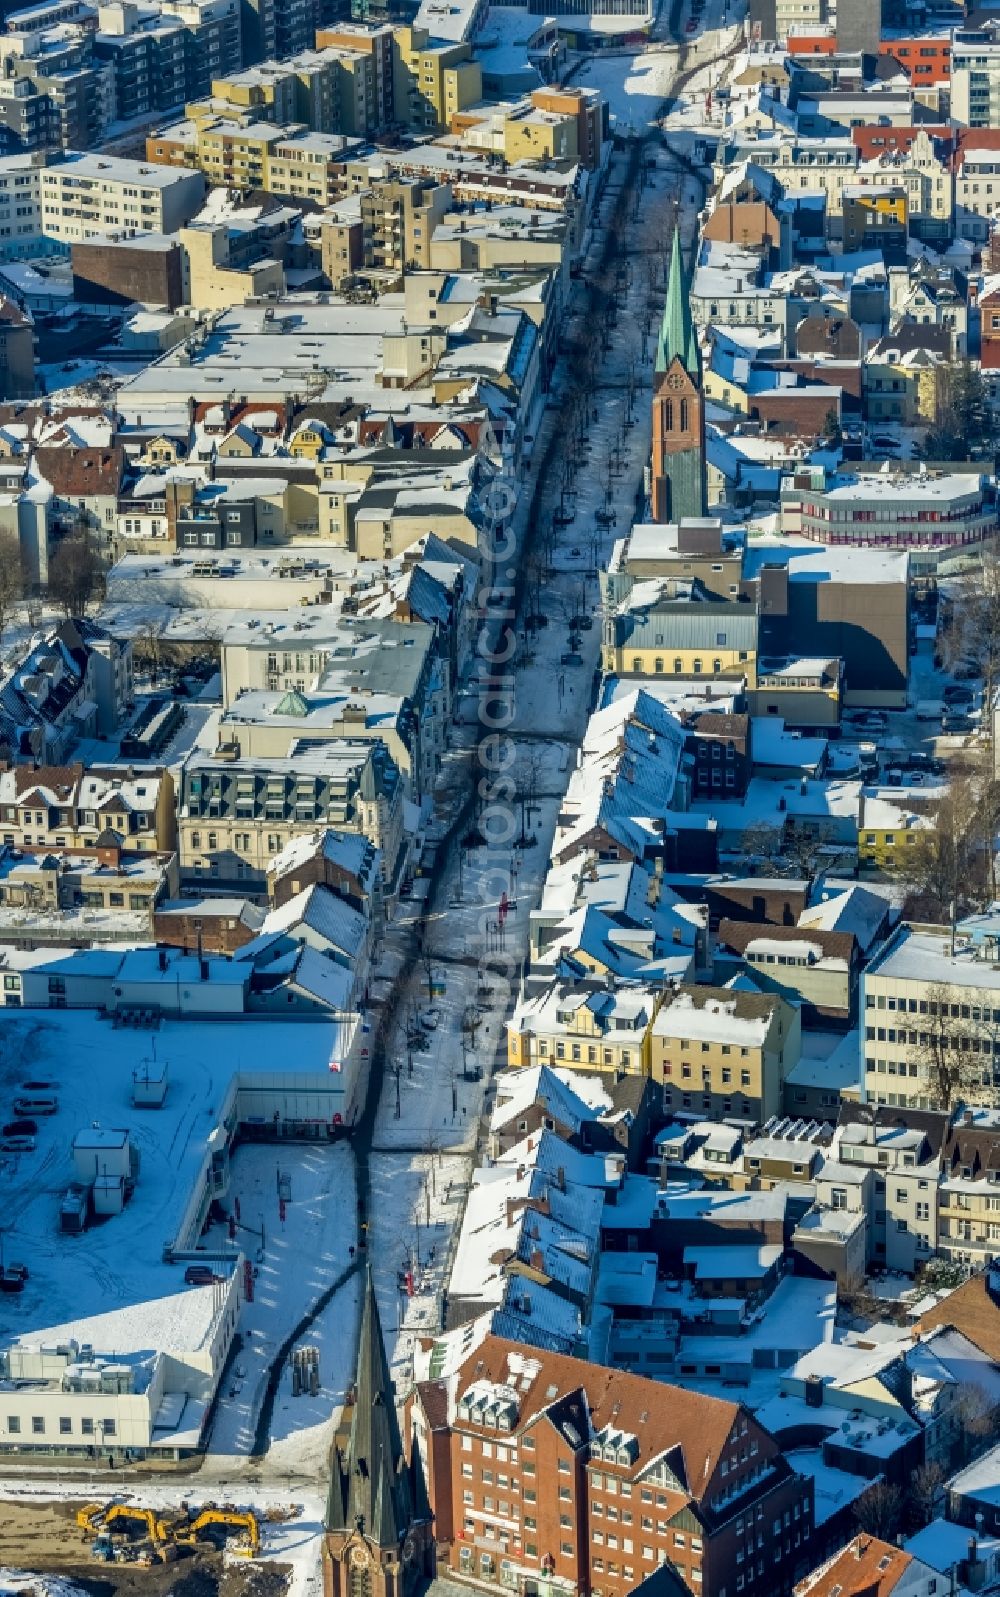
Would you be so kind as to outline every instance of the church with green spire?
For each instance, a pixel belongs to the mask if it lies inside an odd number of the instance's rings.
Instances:
[[[704,517],[707,509],[704,396],[702,392],[700,353],[690,310],[689,285],[683,264],[679,231],[674,228],[666,299],[656,352],[652,423],[651,512],[654,522],[676,522],[686,517]]]
[[[420,1459],[415,1452],[408,1462],[402,1442],[370,1265],[367,1271],[354,1387],[344,1411],[343,1431],[335,1443],[326,1520],[323,1562],[325,1597],[404,1597],[432,1571],[433,1535]]]

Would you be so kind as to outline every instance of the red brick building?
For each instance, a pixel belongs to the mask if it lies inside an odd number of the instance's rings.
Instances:
[[[408,1400],[406,1429],[412,1451],[418,1451],[432,1511],[440,1575],[448,1568],[487,1590],[505,1588],[527,1593],[546,1590],[580,1597],[623,1597],[660,1569],[701,1597],[780,1597],[813,1562],[813,1482],[793,1472],[775,1441],[741,1405],[495,1337],[487,1337],[469,1356],[452,1379],[419,1382]]]
[[[1000,369],[1000,282],[996,277],[986,278],[987,289],[980,295],[981,331],[980,363],[983,371],[994,371]]]

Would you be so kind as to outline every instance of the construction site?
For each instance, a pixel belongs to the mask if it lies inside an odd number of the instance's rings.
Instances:
[[[41,1576],[38,1593],[44,1593],[46,1572],[70,1580],[79,1591],[102,1597],[163,1597],[168,1592],[179,1597],[286,1597],[292,1566],[257,1558],[261,1550],[261,1524],[257,1514],[222,1504],[164,1510],[111,1500],[82,1504],[50,1500],[5,1501],[0,1521],[0,1571],[30,1567]]]

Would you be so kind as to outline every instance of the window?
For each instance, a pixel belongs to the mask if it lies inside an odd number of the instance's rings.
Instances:
[[[59,1435],[70,1435],[72,1431],[72,1423],[70,1417],[62,1416],[59,1419]]]
[[[32,1429],[32,1434],[37,1435],[42,1435],[45,1431],[45,1425],[44,1418],[38,1416],[34,1416],[31,1421]]]
[[[9,1434],[14,1435],[20,1434],[21,1428],[20,1416],[12,1415],[7,1417],[7,1429]]]

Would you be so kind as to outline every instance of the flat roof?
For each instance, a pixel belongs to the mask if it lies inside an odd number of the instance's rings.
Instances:
[[[54,161],[44,169],[43,176],[98,179],[102,181],[134,183],[141,187],[165,189],[199,175],[193,170],[137,161],[101,154],[66,151],[62,158]]]
[[[0,1346],[12,1339],[33,1341],[57,1324],[97,1315],[108,1322],[99,1335],[84,1336],[106,1353],[169,1346],[173,1331],[158,1319],[169,1304],[182,1314],[192,1289],[183,1289],[183,1268],[163,1261],[163,1247],[176,1236],[201,1173],[232,1079],[316,1092],[344,1079],[330,1073],[330,1060],[340,1056],[342,1030],[335,1020],[163,1020],[155,1032],[115,1026],[92,1010],[0,1009],[0,1042],[10,1083],[29,1077],[50,1083],[58,1112],[39,1121],[35,1152],[20,1155],[9,1187],[18,1194],[17,1251],[31,1272],[22,1294],[0,1297]],[[96,1118],[118,1128],[134,1128],[143,1156],[134,1193],[121,1214],[76,1236],[58,1235],[58,1194],[78,1178],[71,1154],[74,1136]],[[132,1075],[154,1056],[158,1067],[167,1066],[167,1093],[163,1105],[154,1112],[132,1108]],[[155,949],[134,955],[155,966]]]

